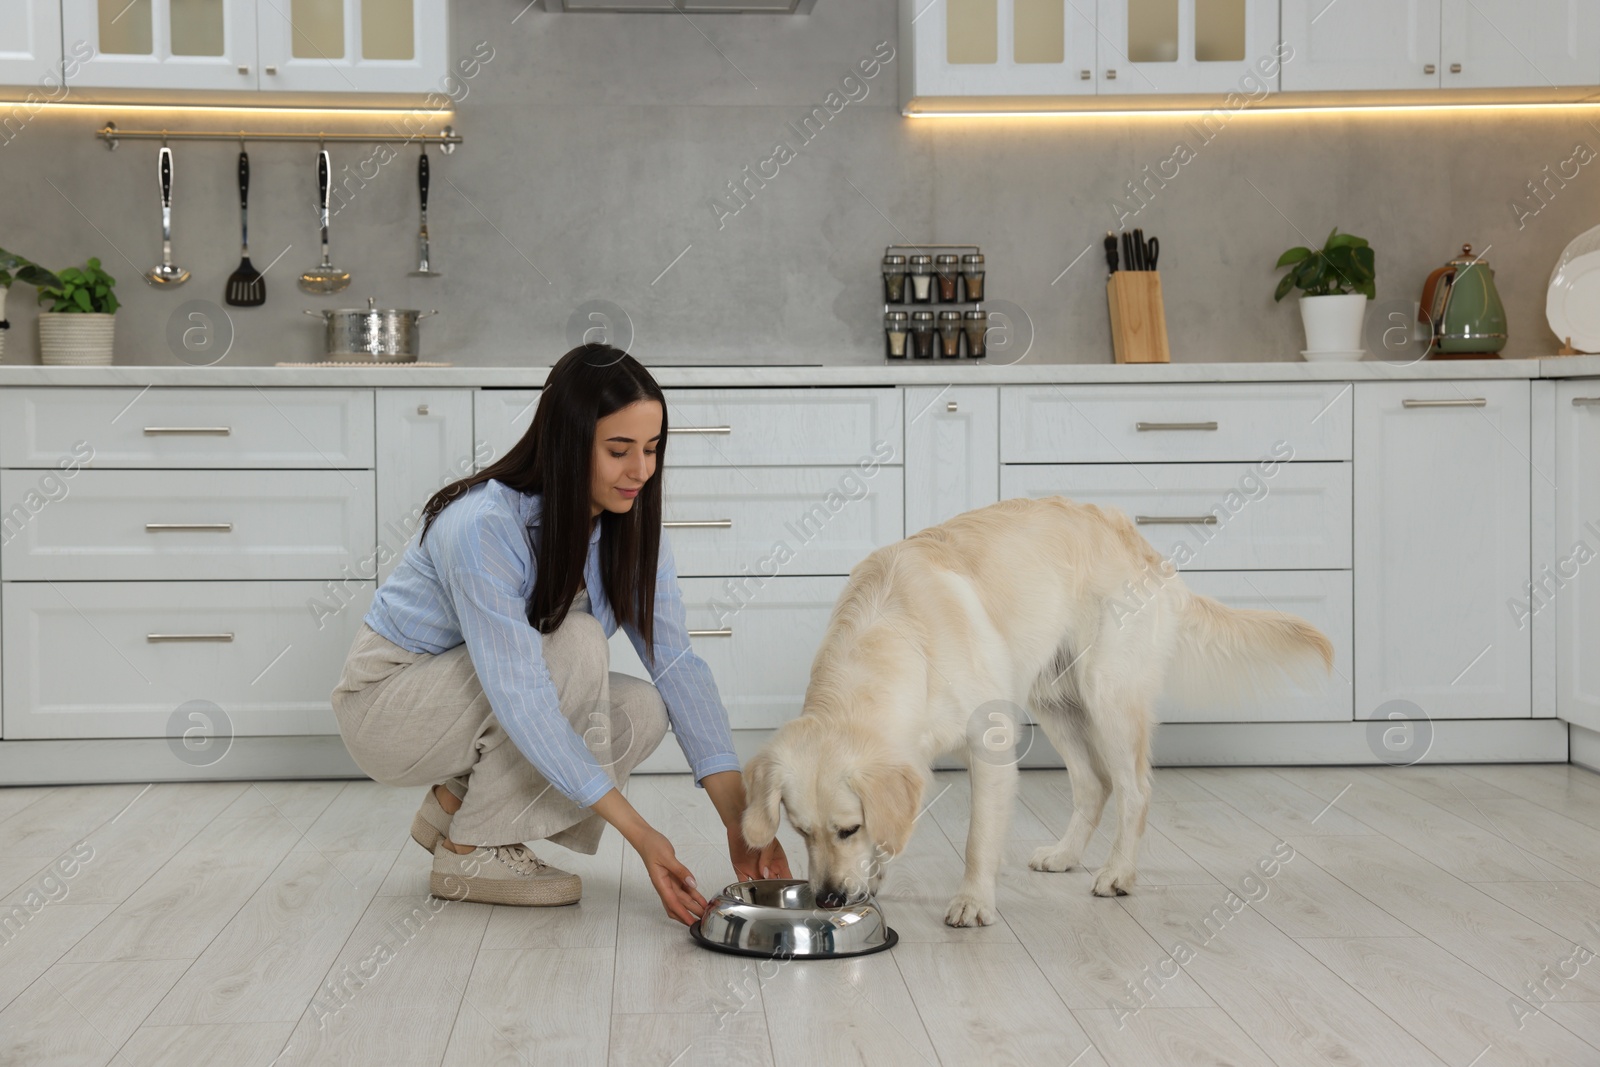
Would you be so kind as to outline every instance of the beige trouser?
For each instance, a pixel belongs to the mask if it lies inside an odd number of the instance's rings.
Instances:
[[[498,845],[547,839],[575,851],[592,855],[597,849],[605,821],[555,789],[510,740],[492,711],[464,644],[438,654],[410,652],[361,624],[331,700],[345,744],[356,764],[375,781],[392,786],[427,785],[442,782],[463,801],[450,826],[449,839],[457,844]],[[591,614],[573,611],[554,633],[543,636],[542,653],[556,687],[561,709],[615,783],[621,785],[632,770],[660,744],[669,725],[659,690],[642,679],[609,671],[609,651],[603,628]]]

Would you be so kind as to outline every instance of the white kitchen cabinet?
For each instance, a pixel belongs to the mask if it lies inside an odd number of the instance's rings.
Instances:
[[[895,388],[827,388],[796,391],[784,389],[665,389],[669,442],[666,457],[668,468],[682,466],[737,468],[754,465],[854,466],[860,464],[900,464],[902,445],[902,397]]]
[[[1431,719],[1527,717],[1531,715],[1531,634],[1509,607],[1522,594],[1530,578],[1530,387],[1526,381],[1463,381],[1356,383],[1355,490],[1356,718],[1387,717],[1396,701],[1408,701]]]
[[[416,93],[445,92],[451,62],[448,0],[260,0],[256,10],[262,90],[330,92]]]
[[[1056,95],[1095,95],[1098,86],[1096,16],[1092,0],[946,0],[931,5],[924,0],[900,0],[903,98]]]
[[[0,84],[25,86],[47,99],[62,99],[61,66],[63,58],[60,0],[5,0],[0,6]],[[6,128],[0,138],[8,140],[13,131]]]
[[[1556,383],[1555,550],[1551,573],[1535,573],[1534,586],[1519,606],[1519,611],[1536,614],[1554,613],[1556,637],[1556,710],[1558,717],[1593,730],[1600,730],[1600,447],[1600,382],[1571,381]]]
[[[1441,0],[1281,0],[1281,36],[1294,54],[1282,64],[1281,87],[1284,92],[1322,90],[1432,89],[1441,86],[1440,67]]]
[[[1279,12],[1276,0],[1098,0],[1099,94],[1225,93],[1243,90],[1258,82],[1270,91],[1277,89],[1277,58],[1272,54],[1277,43]],[[1272,70],[1272,76],[1263,76],[1262,70]]]
[[[531,426],[541,391],[537,389],[480,389],[473,392],[473,433],[475,448],[476,470],[485,469],[503,456],[518,442]]]
[[[1600,82],[1600,6],[1592,0],[1442,0],[1440,83],[1446,88],[1535,87],[1592,86]]]
[[[848,580],[843,575],[817,576],[781,575],[756,579],[682,578],[681,583],[693,648],[710,666],[734,729],[775,728],[801,712],[813,656],[820,646],[834,603]],[[620,628],[611,640],[611,669],[646,679],[650,676]]]
[[[432,495],[443,486],[475,473],[477,460],[488,451],[473,438],[473,389],[390,389],[376,390],[377,460],[376,479],[377,539],[376,575],[380,583],[393,570],[423,521],[422,509]]]
[[[4,603],[4,736],[7,741],[39,738],[168,737],[177,745],[187,725],[174,730],[174,714],[191,701],[204,701],[225,713],[232,736],[337,734],[329,696],[376,587],[373,582],[116,582],[7,582]]]
[[[909,387],[905,389],[906,448],[905,453],[905,534],[910,535],[962,513],[999,501],[999,391],[996,387],[972,386],[945,387]]]
[[[257,20],[255,0],[60,0],[63,37],[66,42],[84,41],[94,48],[92,57],[80,64],[71,86],[147,89],[251,90],[257,89]]]

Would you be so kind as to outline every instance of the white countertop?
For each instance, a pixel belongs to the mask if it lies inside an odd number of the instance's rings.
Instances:
[[[1513,379],[1600,377],[1600,355],[1534,359],[1443,360],[1397,365],[1376,361],[1345,363],[1266,362],[1149,364],[1143,365],[1044,363],[1003,366],[962,361],[864,366],[752,366],[728,367],[650,366],[652,373],[663,387],[787,387],[980,384],[984,385]],[[114,365],[107,367],[0,365],[0,387],[45,386],[416,387],[536,387],[543,383],[549,368],[488,366],[414,367],[401,364],[369,367],[215,367]]]

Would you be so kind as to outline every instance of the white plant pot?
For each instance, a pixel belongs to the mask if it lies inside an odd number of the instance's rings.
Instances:
[[[89,313],[41,312],[39,316],[40,352],[41,363],[47,365],[108,365],[112,364],[115,314]]]
[[[1341,353],[1360,352],[1363,347],[1363,330],[1368,301],[1362,293],[1318,296],[1303,296],[1299,302],[1307,340],[1306,351],[1316,353]]]

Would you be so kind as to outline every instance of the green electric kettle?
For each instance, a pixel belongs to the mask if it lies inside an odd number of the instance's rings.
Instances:
[[[1495,285],[1493,272],[1488,263],[1472,253],[1471,244],[1466,244],[1459,257],[1431,273],[1426,281],[1419,310],[1419,320],[1431,324],[1433,336],[1430,354],[1442,358],[1494,357],[1503,349],[1508,339],[1506,315]]]

